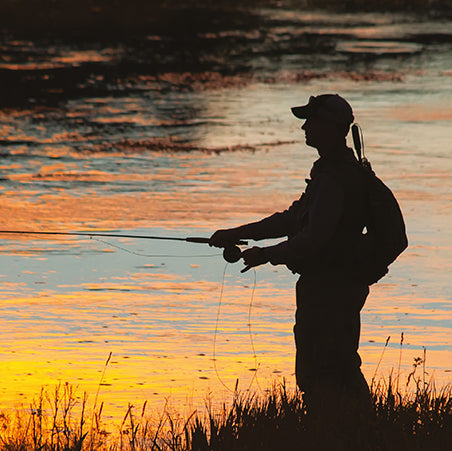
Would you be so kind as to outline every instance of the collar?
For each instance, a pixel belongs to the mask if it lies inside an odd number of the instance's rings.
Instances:
[[[311,171],[311,177],[314,177],[316,173],[320,172],[328,168],[335,168],[345,163],[357,163],[358,161],[352,149],[348,147],[345,147],[335,152],[330,155],[321,157],[314,162],[313,167]]]

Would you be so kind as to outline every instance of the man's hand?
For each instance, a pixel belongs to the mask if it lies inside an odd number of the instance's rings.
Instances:
[[[220,229],[215,232],[209,239],[209,245],[215,247],[224,248],[229,245],[237,243],[240,239],[236,230],[237,229]]]
[[[254,267],[264,264],[266,264],[269,260],[264,249],[259,247],[252,247],[242,252],[242,257],[244,261],[245,267],[240,271],[243,273]]]

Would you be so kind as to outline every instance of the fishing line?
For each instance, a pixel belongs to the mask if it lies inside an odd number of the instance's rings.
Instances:
[[[131,250],[123,246],[115,244],[98,237],[127,238],[154,239],[163,240],[185,241],[195,243],[209,243],[209,238],[191,237],[183,238],[134,235],[116,234],[89,232],[60,232],[38,231],[18,231],[0,230],[0,234],[25,234],[46,235],[77,236],[84,236],[108,246],[136,256],[151,258],[209,258],[221,255],[227,261],[223,273],[214,333],[213,348],[213,356],[214,368],[217,378],[224,387],[233,394],[237,391],[238,380],[234,391],[229,388],[222,379],[219,373],[216,361],[216,344],[224,290],[226,271],[229,263],[236,263],[241,257],[241,252],[238,245],[244,245],[249,244],[245,241],[239,240],[234,246],[225,248],[223,254],[189,255],[148,254]],[[259,366],[255,349],[251,328],[251,314],[256,286],[256,272],[254,267],[253,269],[254,277],[250,303],[248,311],[248,329],[251,348],[255,365],[253,369],[254,373],[249,385],[248,390],[250,390],[255,379],[260,390],[262,391],[257,378],[257,373]]]
[[[202,244],[210,244],[210,238],[204,237],[177,237],[161,236],[139,235],[134,235],[114,233],[92,232],[68,232],[46,231],[24,230],[0,230],[0,234],[11,235],[47,235],[70,236],[100,237],[117,238],[150,239],[154,240],[179,241]],[[236,242],[227,244],[223,249],[223,258],[230,263],[234,263],[240,260],[241,256],[241,250],[238,245],[247,245],[249,242],[242,240],[237,240]],[[147,254],[142,256],[157,257],[189,257],[198,257],[195,255],[185,256],[169,255],[159,256]],[[197,255],[200,257],[211,257],[215,255]],[[140,253],[136,253],[136,255],[140,255]]]
[[[229,264],[227,261],[222,274],[222,280],[220,292],[214,333],[213,346],[213,358],[215,374],[220,383],[231,393],[235,393],[236,391],[229,388],[221,377],[217,366],[216,349],[216,345],[218,333],[218,328],[221,312],[225,283],[226,272]],[[257,373],[259,366],[257,359],[251,327],[251,316],[256,286],[256,271],[253,267],[253,283],[250,302],[248,310],[248,321],[247,323],[250,343],[254,360],[253,377],[252,377],[248,387],[248,391],[250,390],[254,381],[255,381],[260,391],[262,392],[259,382],[257,378]],[[166,255],[146,254],[134,251],[95,236],[90,236],[90,239],[133,255],[150,258],[162,258],[173,257],[177,258],[192,257],[213,257],[223,254],[218,254],[181,256],[171,255]]]
[[[153,258],[203,258],[220,256],[223,254],[216,254],[194,255],[176,255],[154,254],[147,254],[133,251],[124,247],[107,241],[91,235],[90,240],[94,240],[107,245],[114,248],[118,249],[130,254],[142,257]]]
[[[253,305],[256,286],[257,282],[256,281],[256,270],[257,269],[253,268],[253,284],[250,302],[248,312],[248,327],[250,343],[253,355],[255,365],[254,369],[254,374],[249,384],[248,391],[250,390],[252,385],[255,379],[258,389],[262,392],[257,376],[257,373],[259,366],[257,359],[251,327],[251,314]]]
[[[216,319],[215,326],[213,344],[213,352],[212,350],[213,357],[214,371],[219,382],[231,393],[236,394],[237,391],[238,379],[235,390],[230,389],[226,384],[221,377],[217,366],[216,349],[216,345],[218,332],[218,328],[224,292],[226,271],[228,267],[228,263],[226,263],[223,272]],[[250,389],[255,379],[260,392],[263,392],[257,378],[257,373],[259,366],[257,359],[251,327],[251,314],[256,286],[256,270],[253,268],[254,275],[253,280],[253,284],[250,302],[248,312],[248,325],[249,337],[255,364],[254,373],[248,387],[248,392]]]
[[[213,344],[213,358],[215,374],[220,383],[231,393],[235,393],[236,391],[229,388],[221,377],[217,366],[216,349],[216,345],[218,333],[218,329],[224,292],[226,272],[229,264],[227,261],[222,274],[222,280],[220,292],[216,319],[215,326]],[[251,348],[254,361],[253,376],[250,381],[248,388],[248,392],[250,390],[254,381],[255,381],[260,391],[262,392],[257,376],[257,373],[259,366],[257,359],[251,327],[251,316],[257,282],[256,279],[256,271],[253,267],[253,283],[250,302],[248,310],[248,321],[247,323]],[[142,257],[153,258],[163,258],[172,257],[179,258],[190,257],[194,258],[201,257],[212,257],[221,255],[223,254],[195,255],[165,255],[147,254],[134,251],[95,236],[90,236],[91,239],[130,254]]]
[[[218,326],[220,315],[223,296],[225,282],[225,278],[226,272],[228,265],[227,261],[226,263],[223,272],[222,276],[222,280],[219,298],[218,305],[216,320],[214,333],[213,346],[213,350],[212,352],[213,356],[214,370],[219,381],[228,391],[234,394],[236,392],[230,389],[225,383],[221,377],[218,370],[216,360],[216,343],[218,330]]]

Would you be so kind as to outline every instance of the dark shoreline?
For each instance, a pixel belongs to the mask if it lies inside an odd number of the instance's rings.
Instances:
[[[237,1],[180,1],[155,3],[142,0],[131,2],[99,0],[58,0],[4,0],[0,5],[0,82],[4,88],[0,100],[0,107],[32,106],[36,105],[55,106],[64,104],[67,100],[88,97],[121,96],[148,93],[182,92],[245,85],[253,81],[271,83],[278,80],[287,83],[304,83],[331,75],[359,80],[402,80],[404,75],[399,63],[422,58],[428,46],[452,43],[452,33],[439,30],[436,24],[450,24],[445,17],[428,19],[424,3],[416,1],[404,14],[369,15],[359,14],[366,4],[362,1],[354,0],[347,3],[347,10],[354,11],[350,15],[315,13],[303,6],[313,4],[309,1],[285,0],[279,3],[267,0],[261,4],[253,0],[244,7]],[[354,33],[353,29],[381,27],[382,23],[396,30],[402,27],[405,34],[383,35],[374,39]],[[419,31],[415,25],[426,20],[430,28]],[[408,2],[392,0],[399,10]],[[379,61],[397,61],[395,65],[379,64]],[[445,6],[447,2],[440,0],[430,4]],[[346,42],[342,49],[337,44]]]
[[[0,33],[22,39],[38,39],[47,38],[60,39],[71,42],[79,40],[110,41],[118,41],[151,34],[177,36],[235,29],[245,30],[260,27],[262,18],[259,12],[263,9],[306,11],[315,9],[324,11],[353,13],[368,12],[412,14],[419,17],[437,19],[446,19],[452,17],[449,0],[382,0],[378,1],[348,0],[339,4],[333,0],[265,0],[261,1],[253,0],[246,2],[246,6],[238,0],[191,0],[157,1],[137,0],[132,1],[84,0],[73,1],[69,0],[3,0],[0,4]]]
[[[149,416],[146,401],[140,406],[129,405],[121,425],[108,424],[104,416],[103,402],[98,406],[96,396],[93,404],[86,392],[81,396],[73,386],[67,383],[57,385],[53,394],[42,391],[28,409],[17,410],[14,416],[0,412],[2,450],[46,449],[50,451],[64,449],[69,451],[122,449],[134,451],[154,449],[173,451],[208,451],[253,450],[266,451],[299,449],[308,451],[327,450],[397,451],[402,450],[449,450],[452,425],[452,394],[449,386],[439,389],[423,380],[423,376],[413,376],[413,382],[417,385],[413,394],[399,392],[399,380],[391,378],[374,386],[370,405],[365,407],[347,397],[345,393],[330,397],[326,395],[322,416],[309,416],[300,393],[287,390],[284,383],[271,387],[260,393],[235,392],[232,405],[223,404],[223,409],[214,409],[207,403],[205,412],[194,410],[185,415],[166,409],[156,417]]]

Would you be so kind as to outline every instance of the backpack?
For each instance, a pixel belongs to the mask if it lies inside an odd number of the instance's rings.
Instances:
[[[355,254],[355,265],[357,276],[364,280],[370,285],[375,283],[388,273],[388,268],[407,247],[408,243],[403,215],[396,199],[391,191],[376,175],[367,159],[361,155],[361,147],[362,138],[358,130],[358,126],[354,123],[352,130],[355,149],[364,174],[366,194],[366,231],[359,240]]]

